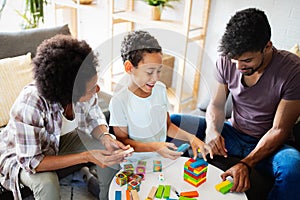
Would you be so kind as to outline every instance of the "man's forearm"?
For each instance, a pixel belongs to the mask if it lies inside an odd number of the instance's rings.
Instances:
[[[288,134],[284,134],[282,130],[274,129],[270,129],[260,140],[255,148],[248,156],[241,160],[246,163],[251,167],[255,167],[256,164],[273,153],[274,152],[284,144],[288,137]]]
[[[211,131],[216,131],[220,133],[221,133],[224,123],[225,119],[225,115],[224,108],[219,108],[213,105],[209,105],[207,109],[206,116],[207,129],[207,133]]]

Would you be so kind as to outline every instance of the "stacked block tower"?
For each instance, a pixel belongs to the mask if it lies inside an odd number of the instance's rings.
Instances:
[[[184,180],[189,183],[196,187],[197,187],[206,181],[207,168],[208,164],[207,162],[202,159],[198,158],[195,160],[191,158],[189,160],[185,162],[184,167]]]

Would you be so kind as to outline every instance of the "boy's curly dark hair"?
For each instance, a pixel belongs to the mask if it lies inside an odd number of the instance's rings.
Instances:
[[[90,46],[84,41],[79,41],[71,36],[63,35],[57,35],[49,39],[45,40],[38,46],[36,55],[33,59],[34,78],[39,92],[44,98],[51,102],[61,103],[62,107],[72,102],[77,102],[81,96],[85,95],[86,89],[86,83],[90,81],[93,76],[97,74],[98,61]]]
[[[250,8],[243,10],[239,11],[231,18],[226,27],[225,33],[222,37],[219,48],[219,50],[222,54],[227,56],[230,58],[238,57],[246,52],[251,52],[262,51],[267,43],[271,37],[271,28],[269,23],[267,17],[264,12],[255,8]]]
[[[140,31],[133,31],[127,34],[124,38],[121,44],[121,56],[124,63],[127,59],[128,60],[132,63],[134,67],[137,67],[139,62],[143,59],[143,53],[149,53],[162,52],[162,49],[158,42],[156,38],[155,38],[146,31],[138,30]]]

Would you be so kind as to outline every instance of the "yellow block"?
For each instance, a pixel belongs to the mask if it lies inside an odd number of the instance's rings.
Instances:
[[[216,190],[219,191],[220,191],[221,188],[226,186],[232,183],[228,180],[226,180],[216,185],[215,186]]]

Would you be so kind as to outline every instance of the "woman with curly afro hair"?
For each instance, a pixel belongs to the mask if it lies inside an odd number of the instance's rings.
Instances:
[[[20,183],[29,187],[33,192],[35,199],[46,199],[59,200],[60,196],[58,176],[54,171],[82,163],[93,163],[99,166],[97,171],[105,171],[101,174],[107,174],[113,170],[102,167],[118,164],[127,156],[120,153],[129,147],[114,139],[113,135],[108,134],[108,127],[103,114],[98,104],[97,93],[100,89],[97,83],[97,58],[89,45],[84,41],[80,41],[69,36],[58,35],[45,41],[38,47],[36,55],[33,59],[34,81],[25,87],[15,102],[11,110],[10,121],[1,133],[0,160],[1,166],[0,170],[2,177],[1,182],[4,187],[12,191],[15,199],[22,199],[20,191]],[[101,196],[107,196],[108,185],[110,181],[101,176],[100,191]]]

